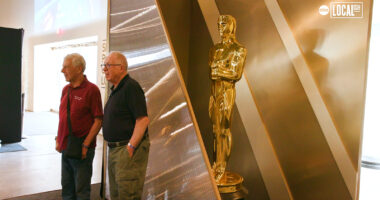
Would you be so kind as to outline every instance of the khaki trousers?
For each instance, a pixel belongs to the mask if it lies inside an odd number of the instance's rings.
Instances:
[[[116,147],[109,150],[108,163],[108,170],[110,186],[110,190],[111,200],[140,200],[141,198],[144,182],[148,159],[149,150],[150,144],[148,135],[142,139],[139,145],[136,149],[132,157],[130,157],[128,152],[125,146]]]

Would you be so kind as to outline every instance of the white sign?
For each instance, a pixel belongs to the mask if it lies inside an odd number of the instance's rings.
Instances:
[[[363,18],[363,2],[331,2],[330,5],[330,17],[333,18]]]
[[[330,18],[363,18],[363,2],[331,2],[330,5],[330,9],[328,6],[324,5],[320,6],[319,11],[320,15],[327,15],[330,11]]]

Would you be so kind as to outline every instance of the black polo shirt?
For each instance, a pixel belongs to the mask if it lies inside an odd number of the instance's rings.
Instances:
[[[145,97],[144,92],[138,82],[133,79],[127,74],[120,82],[116,88],[112,87],[111,89],[112,91],[104,109],[103,126],[103,135],[105,140],[109,142],[116,142],[120,141],[129,140],[132,136],[135,125],[136,119],[140,117],[147,116],[147,110]]]

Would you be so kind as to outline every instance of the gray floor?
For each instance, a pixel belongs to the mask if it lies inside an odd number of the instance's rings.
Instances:
[[[9,200],[62,200],[61,194],[61,190],[54,190],[56,191],[52,191],[41,193],[29,195],[17,197],[6,199]],[[100,183],[96,184],[93,184],[91,188],[91,200],[101,200],[101,198],[99,195],[100,187]]]
[[[27,112],[24,115],[23,137],[26,137],[19,143],[28,150],[26,151],[0,153],[0,199],[4,199],[38,193],[61,189],[60,181],[61,159],[61,155],[55,151],[55,144],[54,137],[56,136],[58,123],[58,113],[42,112],[37,113]],[[100,183],[101,169],[102,149],[103,139],[101,135],[98,135],[96,153],[93,165],[94,169],[92,183]]]
[[[56,134],[58,121],[58,114],[47,112],[36,113],[26,112],[24,118],[24,132],[23,136],[26,137],[20,144],[25,147],[27,151],[12,152],[6,153],[0,153],[0,199],[4,199],[18,197],[17,199],[39,199],[30,196],[20,197],[22,196],[39,193],[46,196],[38,196],[44,199],[51,199],[47,197],[55,193],[61,189],[60,180],[60,154],[55,151],[55,145],[54,138]],[[377,189],[380,182],[380,170],[361,168],[360,193],[360,200],[380,199],[380,190]],[[101,160],[103,139],[100,134],[97,139],[97,144],[96,153],[94,161],[94,174],[92,180],[92,184],[100,182],[101,166]]]

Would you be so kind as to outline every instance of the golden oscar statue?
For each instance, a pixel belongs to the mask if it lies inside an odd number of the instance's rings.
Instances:
[[[210,77],[211,79],[211,91],[209,103],[209,116],[212,122],[214,138],[214,156],[213,171],[215,180],[221,193],[229,193],[236,192],[243,182],[243,178],[239,175],[232,172],[226,171],[226,167],[230,154],[232,145],[231,124],[232,109],[234,105],[236,93],[235,88],[235,83],[241,79],[242,74],[247,52],[246,48],[245,48],[235,40],[236,24],[234,17],[227,15],[221,15],[218,19],[218,29],[221,37],[221,41],[212,47],[209,54],[209,65],[211,69]]]

